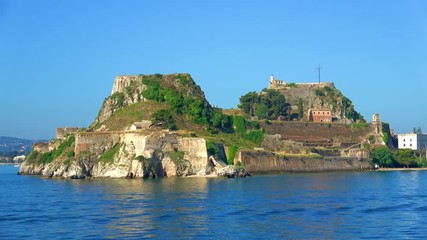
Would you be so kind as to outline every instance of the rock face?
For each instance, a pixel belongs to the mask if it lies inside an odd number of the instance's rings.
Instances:
[[[24,174],[42,175],[48,177],[81,178],[91,177],[130,178],[137,178],[196,175],[201,176],[217,176],[217,172],[226,177],[243,175],[241,169],[232,169],[220,170],[227,167],[220,159],[209,159],[205,138],[184,137],[160,128],[152,129],[132,129],[128,128],[136,121],[130,123],[127,115],[112,130],[107,123],[118,110],[125,110],[126,106],[148,101],[143,97],[146,89],[152,92],[160,88],[169,90],[184,99],[188,96],[195,103],[211,108],[202,91],[189,74],[182,74],[178,73],[165,75],[160,74],[127,76],[119,76],[115,78],[110,97],[106,98],[94,122],[86,132],[76,128],[64,129],[58,129],[58,138],[46,144],[35,145],[35,149],[21,166],[19,173]],[[132,115],[134,110],[127,109],[127,114]],[[139,117],[136,122],[147,120]],[[138,109],[144,112],[149,109]],[[163,108],[161,104],[156,107]]]
[[[80,178],[92,177],[97,178],[151,178],[171,176],[189,176],[193,175],[202,176],[241,177],[246,176],[242,170],[231,168],[222,161],[209,158],[205,139],[193,137],[182,137],[167,131],[145,133],[139,132],[106,133],[98,132],[94,133],[76,134],[73,147],[75,155],[72,159],[63,154],[49,163],[42,163],[36,159],[36,161],[25,161],[21,166],[18,174],[39,175],[47,177]]]
[[[92,130],[109,130],[107,129],[103,129],[103,123],[109,119],[116,111],[126,106],[140,102],[144,102],[148,100],[143,97],[143,91],[147,89],[147,87],[144,83],[144,81],[157,81],[159,85],[167,89],[171,89],[180,93],[185,97],[191,96],[199,99],[205,104],[209,105],[201,88],[194,81],[189,74],[179,73],[174,74],[163,74],[145,75],[121,76],[116,77],[112,88],[111,95],[105,99],[95,120],[90,127]],[[123,126],[123,131],[128,126]]]

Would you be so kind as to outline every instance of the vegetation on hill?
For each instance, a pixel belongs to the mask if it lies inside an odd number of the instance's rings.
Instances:
[[[316,97],[320,99],[322,105],[326,103],[331,106],[331,110],[334,114],[340,109],[342,113],[342,117],[347,117],[345,118],[350,119],[355,122],[358,121],[365,121],[362,115],[355,110],[353,104],[350,99],[343,95],[338,89],[329,87],[330,86],[326,86],[322,88],[317,88],[313,90]]]
[[[270,89],[265,89],[260,93],[250,92],[240,97],[240,103],[238,107],[244,111],[248,116],[255,117],[259,119],[270,119],[268,120],[276,119],[280,116],[286,117],[288,114],[288,109],[290,105],[286,101],[285,96],[278,91]]]
[[[142,82],[147,88],[141,93],[144,98],[158,102],[166,102],[176,114],[185,114],[189,116],[192,122],[204,125],[212,125],[212,120],[214,113],[213,109],[204,97],[203,93],[197,85],[189,84],[193,82],[190,76],[186,74],[180,74],[176,75],[175,84],[173,85],[168,82],[164,82],[161,74],[155,74],[157,75],[142,76]],[[187,94],[191,92],[194,94]],[[195,89],[190,89],[192,87]]]
[[[73,157],[74,157],[74,148],[75,138],[73,135],[69,135],[65,140],[58,140],[56,141],[61,141],[58,147],[57,147],[51,151],[44,153],[40,153],[36,151],[32,151],[28,156],[26,160],[26,161],[31,163],[35,162],[38,164],[46,164],[50,163],[56,159],[59,158],[69,159]]]
[[[321,88],[307,89],[294,87],[280,90],[266,89],[259,93],[255,92],[250,92],[240,97],[240,101],[238,107],[251,117],[256,117],[259,119],[263,119],[274,120],[281,116],[285,120],[300,119],[304,117],[304,113],[310,108],[315,108],[316,104],[320,104],[317,108],[331,108],[332,113],[339,113],[339,118],[345,118],[350,119],[354,122],[365,121],[362,115],[355,111],[354,106],[351,101],[335,88],[327,86]],[[291,101],[287,101],[286,96],[291,96]],[[293,106],[294,111],[291,110]]]

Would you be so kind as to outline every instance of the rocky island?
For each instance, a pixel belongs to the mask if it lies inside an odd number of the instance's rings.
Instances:
[[[258,93],[250,92],[240,98],[239,109],[224,110],[213,106],[207,101],[203,92],[188,74],[154,74],[152,75],[120,76],[115,78],[111,95],[105,99],[95,121],[87,128],[68,127],[56,129],[56,138],[46,143],[36,143],[19,170],[19,174],[38,175],[46,177],[79,178],[153,178],[171,176],[205,176],[244,177],[251,173],[294,172],[305,171],[363,170],[372,169],[369,153],[370,147],[377,144],[384,145],[390,144],[389,139],[390,131],[387,125],[380,122],[378,114],[374,116],[372,123],[366,123],[362,116],[354,110],[353,104],[331,83],[286,83],[271,77],[268,88]]]

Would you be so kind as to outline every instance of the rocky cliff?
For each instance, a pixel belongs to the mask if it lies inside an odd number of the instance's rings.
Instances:
[[[110,130],[106,124],[106,121],[118,111],[134,104],[149,101],[144,95],[145,90],[156,93],[164,99],[154,99],[158,102],[154,108],[161,106],[161,102],[167,101],[169,96],[167,91],[179,94],[184,99],[190,98],[199,100],[205,105],[211,108],[202,90],[194,81],[189,74],[177,73],[175,74],[164,74],[144,75],[142,74],[134,76],[119,76],[115,78],[111,93],[111,95],[105,99],[95,120],[89,128],[95,131],[101,131]],[[122,128],[114,130],[126,130],[127,125],[123,124]]]
[[[70,136],[65,140],[52,152],[45,153],[33,152],[33,157],[27,159],[21,166],[18,174],[41,175],[47,177],[80,178],[92,177],[127,178],[152,178],[170,176],[188,176],[192,175],[203,176],[215,176],[219,175],[230,176],[237,173],[235,169],[230,169],[219,159],[209,159],[206,142],[203,138],[189,137],[182,137],[166,131],[158,132],[145,132],[87,133]],[[52,158],[48,159],[45,156],[49,153]]]

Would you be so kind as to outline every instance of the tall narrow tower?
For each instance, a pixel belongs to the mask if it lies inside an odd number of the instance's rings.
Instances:
[[[379,113],[378,115],[377,113],[373,115],[372,120],[372,124],[375,134],[380,134],[382,131],[382,122],[381,124]]]

